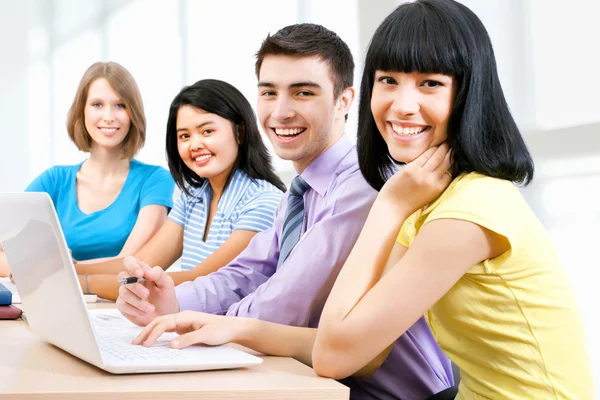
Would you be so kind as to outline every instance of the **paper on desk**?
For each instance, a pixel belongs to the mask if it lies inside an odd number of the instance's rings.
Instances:
[[[12,304],[21,304],[21,299],[18,293],[16,286],[11,282],[10,278],[6,277],[1,277],[0,281],[6,288],[12,292]],[[98,299],[96,295],[84,295],[84,300],[85,298],[86,303],[95,303]]]

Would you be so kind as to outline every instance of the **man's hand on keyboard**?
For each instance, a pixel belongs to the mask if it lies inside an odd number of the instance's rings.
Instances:
[[[145,326],[158,316],[175,313],[179,311],[179,305],[175,295],[174,283],[171,277],[167,274],[159,267],[150,268],[147,264],[133,257],[126,257],[123,262],[127,272],[122,272],[118,275],[118,279],[134,276],[138,278],[145,278],[145,282],[121,285],[119,289],[119,296],[116,302],[119,311],[128,319],[132,322],[140,326]]]
[[[190,346],[197,343],[209,345],[220,345],[239,340],[251,321],[247,318],[222,316],[190,311],[185,311],[180,313],[162,316],[155,319],[145,327],[141,333],[134,339],[133,344],[139,344],[147,347],[152,346],[161,335],[165,332],[177,332],[180,336],[171,341],[171,347],[176,348],[182,348]]]

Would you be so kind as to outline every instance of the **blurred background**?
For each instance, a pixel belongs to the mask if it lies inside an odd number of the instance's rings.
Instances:
[[[68,139],[65,126],[66,115],[83,71],[96,60],[117,61],[132,72],[142,92],[148,123],[147,144],[137,157],[142,161],[166,166],[164,151],[164,133],[169,104],[181,87],[204,78],[220,78],[240,88],[252,104],[256,103],[256,78],[254,74],[254,55],[265,36],[286,25],[301,22],[319,23],[338,33],[350,46],[356,61],[355,85],[359,85],[365,51],[373,32],[386,15],[404,1],[387,0],[0,0],[0,192],[22,191],[33,178],[51,165],[76,163],[86,159]],[[599,0],[463,0],[486,24],[494,46],[501,80],[508,102],[536,161],[536,176],[533,184],[521,191],[550,232],[560,251],[579,299],[588,338],[597,390],[600,382],[600,324],[597,313],[598,297],[595,286],[600,276],[600,262],[594,248],[600,245],[600,124],[600,47]],[[290,163],[280,160],[273,154],[277,170],[287,183],[294,174]],[[347,126],[347,133],[354,141],[356,134],[357,105],[355,101]]]

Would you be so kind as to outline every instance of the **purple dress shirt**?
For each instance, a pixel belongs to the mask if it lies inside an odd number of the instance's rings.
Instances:
[[[345,135],[312,162],[300,176],[311,186],[304,195],[305,213],[301,239],[278,270],[279,245],[287,204],[287,193],[281,201],[273,227],[256,235],[245,250],[228,265],[211,274],[177,286],[176,293],[181,310],[192,310],[215,314],[249,317],[289,325],[316,328],[324,305],[339,272],[358,237],[377,194],[367,183],[360,172],[355,148]],[[421,400],[452,385],[452,376],[450,364],[435,342],[425,321],[423,317],[397,341],[389,357],[372,377],[363,379],[348,378],[342,382],[351,387],[351,399],[410,399]]]

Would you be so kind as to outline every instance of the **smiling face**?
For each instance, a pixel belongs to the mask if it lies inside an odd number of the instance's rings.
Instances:
[[[90,84],[84,112],[85,127],[92,139],[92,150],[96,147],[100,147],[108,150],[119,149],[121,144],[126,137],[131,126],[131,120],[125,104],[121,98],[110,85],[108,81],[104,78],[99,78]]]
[[[376,71],[371,100],[371,110],[377,127],[388,147],[390,154],[398,162],[411,162],[431,147],[439,145],[447,139],[447,127],[454,96],[454,78],[445,75],[414,72],[409,73]]]
[[[265,57],[260,69],[258,88],[258,116],[263,129],[271,141],[278,156],[283,159],[293,161],[296,171],[300,173],[317,157],[334,144],[343,134],[344,117],[349,107],[345,94],[334,100],[334,85],[331,78],[329,66],[318,57],[294,57],[277,55]]]
[[[224,183],[232,170],[238,155],[238,143],[235,136],[232,123],[228,120],[215,114],[208,113],[202,110],[185,104],[179,108],[177,115],[176,128],[178,153],[187,167],[199,176],[207,179],[212,182],[218,181]]]

